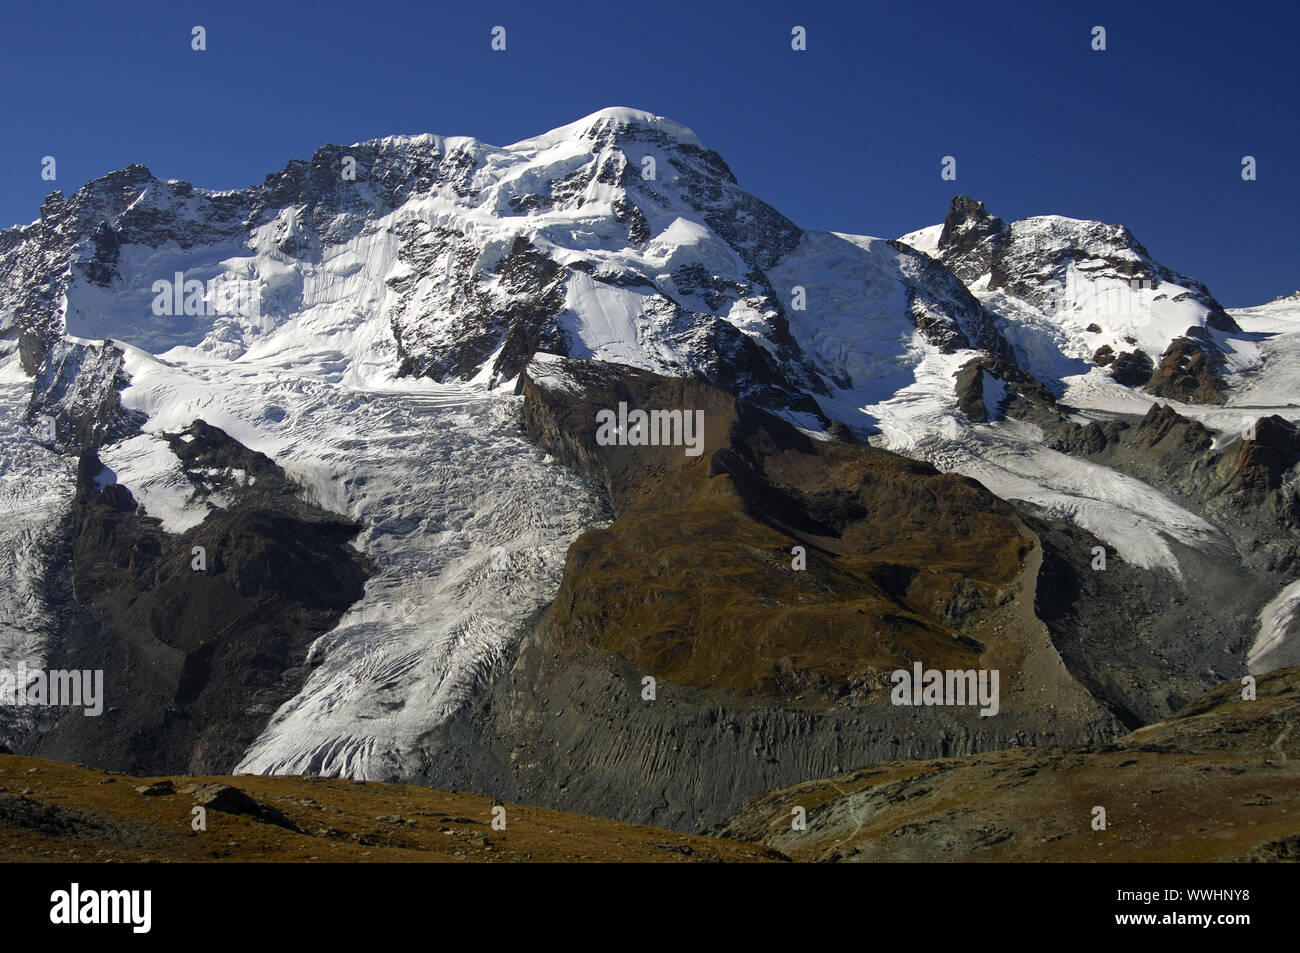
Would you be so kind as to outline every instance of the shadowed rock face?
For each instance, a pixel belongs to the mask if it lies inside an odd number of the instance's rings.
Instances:
[[[104,670],[105,712],[97,718],[69,712],[30,739],[28,753],[147,773],[167,771],[229,772],[278,706],[296,692],[307,674],[307,649],[361,595],[367,562],[348,545],[360,527],[305,503],[278,465],[199,420],[186,431],[172,438],[172,447],[199,495],[221,492],[227,503],[184,534],[165,534],[158,520],[142,512],[128,487],[112,484],[99,488],[94,478],[103,469],[93,451],[81,457],[76,500],[68,524],[69,565],[60,584],[69,590],[64,604],[65,634],[48,667]]]
[[[1300,669],[1290,668],[1259,678],[1254,700],[1243,699],[1243,686],[1233,682],[1206,694],[1171,719],[1133,732],[1115,744],[1069,748],[1007,750],[930,763],[894,762],[758,796],[713,833],[775,848],[795,859],[829,861],[940,860],[1039,861],[1273,861],[1297,857],[1296,811],[1300,809],[1300,741],[1291,729],[1300,713]],[[806,810],[807,830],[792,829],[792,810]],[[1094,829],[1095,808],[1105,808],[1105,830]]]

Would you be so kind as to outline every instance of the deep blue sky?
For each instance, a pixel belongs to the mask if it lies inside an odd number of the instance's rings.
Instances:
[[[743,186],[803,226],[890,237],[942,220],[953,193],[975,195],[1006,220],[1048,212],[1127,224],[1162,263],[1200,278],[1231,308],[1300,289],[1300,135],[1296,49],[1300,15],[1294,2],[1063,3],[851,2],[479,2],[453,4],[338,0],[289,6],[271,2],[94,2],[7,4],[0,34],[0,225],[32,221],[48,190],[73,191],[87,180],[133,162],[207,188],[247,187],[325,142],[347,143],[399,132],[470,135],[497,145],[520,140],[611,105],[640,107],[685,123],[728,161]],[[797,23],[808,28],[808,51],[790,50],[790,29]],[[1258,181],[1242,182],[1239,162],[1248,153],[1258,160]],[[58,182],[41,181],[40,160],[47,153],[57,158]],[[957,157],[957,182],[940,181],[940,157]],[[190,28],[207,27],[208,51],[190,51]],[[507,27],[508,52],[490,51],[490,29]],[[1089,49],[1094,24],[1108,28],[1108,51]]]

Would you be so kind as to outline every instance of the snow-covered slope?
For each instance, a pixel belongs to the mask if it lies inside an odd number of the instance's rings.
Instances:
[[[951,266],[990,313],[1024,369],[1048,386],[1073,410],[1102,414],[1144,414],[1154,402],[1164,403],[1226,435],[1237,434],[1249,419],[1275,412],[1288,419],[1298,419],[1300,302],[1295,294],[1254,308],[1226,311],[1202,283],[1157,263],[1124,226],[1052,216],[1037,216],[1007,224],[988,213],[980,203],[958,196],[945,223],[921,229],[901,238]],[[1109,370],[1094,363],[1099,349],[1108,348],[1115,353],[1140,350],[1155,360],[1190,330],[1211,349],[1226,385],[1222,401],[1211,405],[1148,393],[1144,388],[1118,382]]]
[[[1028,371],[1058,390],[1062,379],[1090,367],[1099,349],[1108,348],[1114,353],[1141,351],[1154,361],[1161,356],[1172,341],[1195,329],[1209,336],[1239,330],[1204,285],[1157,262],[1125,227],[1052,215],[1036,216],[1008,223],[989,213],[982,203],[960,196],[954,199],[945,223],[913,232],[903,238],[949,266],[998,317],[1001,330],[1010,338]]]
[[[901,236],[900,241],[912,247],[929,255],[937,257],[938,243],[943,231],[943,225],[939,224],[920,229]]]
[[[0,284],[0,318],[19,333],[26,367],[33,370],[58,334],[126,341],[152,354],[214,359],[277,359],[335,380],[364,381],[397,365],[399,373],[445,380],[507,381],[535,349],[622,362],[665,373],[699,375],[819,431],[827,423],[824,403],[860,402],[864,386],[879,395],[881,373],[902,381],[919,360],[911,339],[917,327],[940,349],[997,346],[991,321],[961,285],[927,259],[886,242],[805,232],[738,186],[723,160],[676,123],[633,110],[608,109],[544,135],[500,149],[466,138],[396,137],[344,147],[329,146],[245,192],[206,192],[179,181],[159,182],[138,165],[98,180],[67,199],[54,192],[37,224],[4,232],[0,260],[15,279]]]
[[[1228,379],[1231,390],[1229,405],[1250,412],[1276,412],[1290,419],[1300,418],[1300,292],[1255,307],[1231,311],[1232,316],[1244,333],[1229,340],[1237,359],[1231,367]]]
[[[1257,674],[1267,672],[1278,668],[1300,664],[1300,579],[1288,586],[1259,612],[1259,630],[1248,656],[1249,671]]]

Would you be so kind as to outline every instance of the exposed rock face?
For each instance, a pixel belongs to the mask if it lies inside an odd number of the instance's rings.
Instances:
[[[299,500],[298,490],[272,461],[243,447],[220,430],[199,421],[172,441],[174,451],[200,493],[221,494],[226,504],[190,531],[175,536],[161,531],[158,520],[141,512],[128,487],[96,481],[103,468],[92,450],[82,457],[68,536],[70,578],[62,581],[77,597],[64,603],[65,630],[48,667],[104,670],[105,714],[92,718],[75,709],[30,738],[26,752],[155,774],[165,771],[229,771],[281,703],[295,693],[307,673],[307,649],[360,595],[367,571],[365,560],[348,545],[360,527]]]
[[[1006,244],[1008,237],[1008,227],[1003,220],[987,212],[983,202],[958,194],[951,202],[938,243],[940,258],[962,280],[969,283],[992,271]]]
[[[1216,449],[1212,435],[1201,423],[1183,417],[1167,405],[1155,404],[1142,419],[1120,419],[1083,426],[1063,418],[1044,429],[1047,445],[1071,453],[1088,456],[1159,487],[1215,522],[1238,544],[1241,559],[1257,571],[1293,573],[1300,567],[1300,496],[1295,480],[1300,453],[1296,426],[1276,415],[1256,420],[1235,439]]]
[[[963,366],[956,376],[957,407],[973,422],[987,422],[997,418],[998,407],[988,407],[985,398],[985,369],[982,362],[975,360]]]
[[[28,425],[40,431],[47,420],[54,439],[46,441],[52,446],[75,453],[91,450],[105,443],[122,439],[136,432],[144,415],[125,410],[120,404],[120,390],[130,382],[123,366],[123,350],[108,342],[98,345],[87,345],[61,340],[50,348],[48,358],[41,366],[35,380],[26,416]]]
[[[967,284],[989,274],[989,290],[1003,289],[1037,306],[1050,305],[1063,288],[1070,264],[1087,263],[1090,279],[1108,276],[1178,284],[1212,313],[1207,325],[1219,331],[1240,330],[1202,283],[1158,264],[1126,227],[1045,215],[1008,224],[985,210],[984,203],[959,195],[952,200],[937,247],[940,259]]]
[[[946,353],[965,348],[981,349],[1012,366],[1015,362],[1013,351],[999,331],[993,318],[955,275],[936,261],[900,242],[890,241],[890,245],[901,255],[900,263],[907,290],[909,309],[918,328]]]
[[[1223,354],[1208,337],[1199,339],[1190,335],[1175,339],[1164,353],[1146,385],[1147,391],[1158,396],[1190,403],[1216,403],[1222,401],[1226,386],[1222,375],[1223,365]]]
[[[969,361],[954,375],[956,406],[971,422],[982,423],[999,419],[1005,406],[1014,405],[1037,408],[1054,408],[1057,401],[1047,387],[1018,367],[1013,358],[1005,359],[992,353],[986,353]]]
[[[769,846],[801,861],[916,861],[965,860],[1010,861],[1275,861],[1295,858],[1294,814],[1300,807],[1300,741],[1289,728],[1300,713],[1300,671],[1292,667],[1260,679],[1255,700],[1244,700],[1240,683],[1227,684],[1192,703],[1172,719],[1140,729],[1115,744],[1064,749],[1019,749],[986,753],[938,763],[896,762],[807,783],[756,798],[713,833]],[[792,830],[792,810],[806,810],[806,830]],[[1105,809],[1105,830],[1093,829],[1097,806]],[[1218,806],[1212,814],[1199,809],[1207,802]]]
[[[1140,350],[1132,352],[1123,351],[1116,356],[1110,366],[1112,377],[1119,383],[1129,387],[1141,387],[1151,378],[1153,367],[1150,357]]]
[[[1116,552],[1085,531],[1025,502],[1018,505],[1043,544],[1044,559],[1037,576],[1034,612],[1052,635],[1052,643],[1073,677],[1130,729],[1166,718],[1212,686],[1243,671],[1253,632],[1252,619],[1244,613],[1276,592],[1278,581],[1269,575],[1229,565],[1223,550],[1206,553],[1180,548],[1179,556],[1189,577],[1198,581],[1191,587],[1162,570],[1143,569],[1123,561]]]

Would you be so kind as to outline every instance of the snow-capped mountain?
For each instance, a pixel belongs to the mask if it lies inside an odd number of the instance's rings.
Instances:
[[[322,150],[245,191],[209,192],[132,166],[45,202],[40,220],[0,237],[0,316],[12,378],[36,374],[27,420],[36,438],[47,424],[65,452],[96,448],[104,482],[118,481],[172,535],[193,530],[231,498],[197,485],[175,458],[170,437],[200,419],[281,464],[316,504],[361,522],[360,546],[380,564],[364,598],[316,648],[312,678],[249,755],[247,768],[389,773],[420,732],[458,706],[484,678],[521,620],[553,591],[564,545],[600,516],[591,493],[518,441],[508,384],[537,349],[706,379],[819,432],[836,419],[870,430],[861,408],[913,381],[924,361],[956,366],[975,347],[1002,347],[989,316],[954,277],[927,258],[890,241],[806,232],[739,187],[723,160],[677,123],[634,110],[612,109],[502,149],[463,137],[398,137]],[[502,601],[502,565],[513,566],[511,594]],[[385,694],[398,671],[398,716]]]
[[[534,139],[497,149],[466,138],[397,137],[346,147],[329,146],[245,192],[206,192],[179,181],[159,182],[137,165],[92,183],[69,198],[51,195],[37,224],[4,233],[0,261],[11,278],[0,298],[3,325],[18,330],[25,368],[32,371],[59,334],[120,340],[150,352],[244,361],[272,354],[297,366],[331,355],[321,372],[352,381],[388,374],[497,383],[512,377],[536,348],[705,378],[818,427],[826,422],[819,400],[851,404],[905,377],[916,360],[912,341],[918,328],[943,349],[996,344],[987,316],[959,283],[910,250],[881,240],[805,232],[738,186],[725,163],[682,126],[635,110],[608,109]],[[201,304],[185,291],[160,313],[155,281],[201,282]],[[222,308],[223,288],[242,307]]]
[[[1275,414],[1290,422],[1296,420],[1292,370],[1299,314],[1290,298],[1229,314],[1201,282],[1161,265],[1124,226],[1041,215],[1008,224],[988,212],[981,203],[960,195],[953,200],[945,222],[910,233],[900,240],[950,266],[992,315],[1020,367],[1051,390],[1060,403],[1051,415],[1013,403],[1007,413],[1035,426],[1027,440],[1034,448],[1032,474],[1023,471],[1025,441],[1009,423],[984,431],[980,438],[1008,441],[999,450],[978,450],[979,462],[952,460],[943,465],[960,468],[1005,495],[1029,491],[1025,498],[1066,512],[1119,546],[1118,535],[1140,534],[1149,517],[1170,503],[1163,485],[1153,498],[1142,499],[1152,489],[1121,488],[1112,467],[1092,473],[1077,457],[1055,459],[1042,451],[1040,428],[1067,419],[1077,426],[1143,416],[1159,403],[1207,428],[1217,449],[1253,431],[1255,420]],[[1128,556],[1143,562],[1166,548],[1160,537],[1207,540],[1215,535],[1197,518],[1170,513],[1156,521],[1164,525]],[[1098,513],[1125,499],[1129,515]],[[1157,560],[1172,569],[1175,561],[1164,554]],[[992,464],[995,459],[1008,463],[1011,474]]]
[[[1228,315],[1201,283],[1158,264],[1125,228],[1048,216],[1007,224],[960,197],[943,223],[895,240],[804,230],[743,189],[722,159],[679,123],[619,107],[503,148],[463,137],[413,136],[323,148],[246,190],[212,192],[132,166],[45,201],[39,221],[0,232],[0,332],[4,531],[14,579],[0,606],[0,663],[47,660],[63,610],[44,585],[76,551],[90,490],[74,490],[78,456],[96,493],[117,485],[123,511],[158,519],[150,545],[187,547],[215,518],[255,497],[247,464],[185,462],[176,442],[199,420],[279,466],[309,504],[359,525],[354,544],[372,566],[362,594],[313,643],[300,673],[283,678],[238,769],[393,778],[416,777],[429,757],[428,738],[499,677],[526,625],[556,594],[569,544],[610,517],[601,489],[526,440],[519,425],[521,376],[539,352],[703,380],[816,435],[859,439],[976,478],[997,495],[1093,533],[1127,563],[1177,590],[1245,544],[1206,502],[1151,477],[1119,437],[1089,457],[1065,428],[1140,420],[1159,401],[1206,429],[1218,454],[1240,437],[1243,414],[1297,419],[1293,385],[1300,372],[1300,311],[1291,299]],[[1280,555],[1222,611],[1267,615],[1256,655],[1283,652],[1294,600],[1277,595],[1297,567]],[[1283,526],[1296,474],[1284,430],[1268,461],[1252,465],[1269,484],[1266,519]],[[1,741],[29,737],[32,725],[0,721]],[[184,654],[163,635],[150,652]],[[1198,456],[1187,472],[1229,463]]]
[[[1144,387],[1160,397],[1209,404],[1223,399],[1222,375],[1248,361],[1228,341],[1242,331],[1201,281],[1176,272],[1156,261],[1124,226],[1053,216],[1037,216],[1009,223],[988,212],[982,203],[960,195],[953,200],[945,222],[903,236],[902,241],[931,255],[954,271],[995,315],[1028,371],[1061,395],[1065,380],[1093,366],[1107,367],[1109,375],[1127,386]]]

